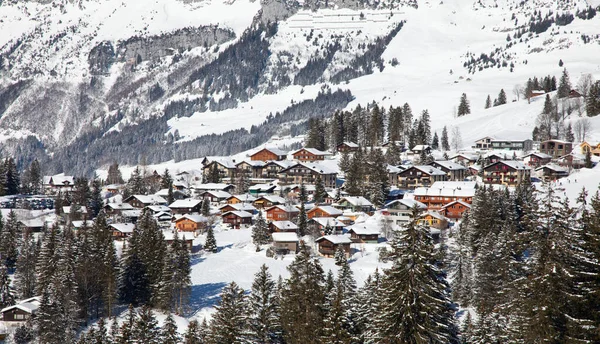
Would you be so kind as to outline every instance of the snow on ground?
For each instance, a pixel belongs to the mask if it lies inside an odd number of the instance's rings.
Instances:
[[[567,197],[572,205],[574,205],[583,188],[585,188],[587,192],[587,198],[588,202],[593,195],[595,195],[597,191],[600,191],[600,163],[593,168],[589,169],[585,168],[573,171],[570,177],[562,178],[552,183],[559,196]]]

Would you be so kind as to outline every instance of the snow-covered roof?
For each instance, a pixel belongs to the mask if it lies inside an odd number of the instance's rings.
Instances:
[[[262,198],[272,203],[281,203],[281,204],[285,203],[286,200],[282,197],[274,195],[265,195],[260,197],[259,198],[259,199]]]
[[[447,208],[455,204],[460,204],[468,208],[471,208],[471,205],[465,202],[458,200],[454,201],[453,201],[443,206],[442,205],[442,209]]]
[[[353,243],[349,236],[345,235],[327,235],[319,238],[315,240],[315,242],[319,242],[325,240],[326,240],[334,244],[349,244]]]
[[[127,202],[130,198],[134,198],[140,201],[141,203],[146,204],[166,204],[167,202],[163,197],[156,195],[133,195],[124,200]]]
[[[281,160],[279,161],[270,161],[268,162],[264,165],[265,167],[272,164],[276,165],[284,169],[285,169],[298,163],[294,161],[285,160]]]
[[[110,225],[110,227],[122,233],[133,233],[135,226],[135,224],[131,223],[114,223]]]
[[[196,223],[201,223],[208,222],[209,220],[209,219],[203,216],[199,215],[196,215],[186,214],[176,220],[175,222],[182,221],[180,220],[186,219],[192,221]]]
[[[428,215],[439,220],[446,220],[446,218],[438,212],[436,211],[428,211],[420,215],[421,219],[423,217],[429,216]]]
[[[339,202],[340,203],[344,201],[344,200],[354,206],[373,206],[373,204],[365,198],[362,196],[346,196],[342,198],[341,198]]]
[[[40,300],[34,300],[36,301],[26,302],[23,301],[17,304],[4,308],[0,311],[2,313],[4,313],[13,309],[19,309],[25,312],[32,314],[36,313],[39,308],[40,304]]]
[[[131,209],[129,210],[123,210],[120,214],[124,217],[140,217],[142,214],[142,210],[140,209]]]
[[[420,171],[429,175],[446,175],[446,173],[439,169],[432,166],[426,165],[414,165],[412,167]]]
[[[546,164],[548,165],[541,166],[535,169],[537,170],[534,171],[539,171],[544,169],[548,169],[557,172],[568,173],[568,169],[564,167],[554,164]]]
[[[498,161],[487,166],[483,168],[486,169],[496,164],[504,164],[516,170],[530,170],[530,167],[525,165],[523,162],[514,160],[501,160],[503,161]]]
[[[455,170],[465,170],[465,168],[464,166],[459,164],[452,161],[435,161],[430,164],[437,164],[441,166],[446,169],[454,171]]]
[[[345,145],[351,148],[358,148],[359,146],[359,145],[353,142],[349,141],[345,141],[339,146],[344,145]]]
[[[272,238],[274,242],[295,242],[299,241],[298,236],[295,232],[274,232],[276,233],[272,233]]]
[[[252,204],[246,203],[239,203],[235,204],[227,204],[220,207],[218,208],[221,209],[222,209],[226,207],[230,207],[236,210],[252,212],[254,212],[257,210]]]
[[[430,149],[432,148],[428,145],[417,145],[415,146],[410,150],[415,151],[420,151],[428,149]]]
[[[243,160],[239,162],[235,165],[237,166],[243,163],[245,163],[251,166],[256,167],[261,167],[265,165],[265,162],[258,160]]]
[[[168,198],[169,189],[165,188],[166,189],[162,189],[155,193],[155,194],[164,198]],[[173,194],[179,193],[188,195],[186,193],[180,190],[173,189]],[[183,183],[175,182],[174,185],[176,185],[183,184],[180,186],[184,186]]]
[[[476,182],[436,182],[429,187],[419,187],[414,190],[414,196],[432,196],[455,197],[473,197],[475,194],[475,188]]]
[[[223,214],[223,216],[230,214],[233,214],[239,217],[245,218],[252,217],[252,214],[245,211],[241,211],[233,210],[234,211],[229,211]]]
[[[333,227],[343,227],[346,225],[345,224],[335,218],[331,217],[315,217],[310,220],[316,222],[320,225],[324,227],[330,226]]]
[[[168,206],[164,205],[151,205],[146,207],[147,208],[153,212],[155,213],[162,212],[170,212],[171,210]]]
[[[42,227],[43,227],[44,223],[44,221],[40,219],[31,219],[29,220],[24,220],[20,221],[23,225],[24,226],[29,228]]]
[[[536,152],[532,152],[522,157],[525,158],[531,156],[535,156],[541,159],[551,159],[552,157],[553,156],[544,153]]]
[[[349,231],[352,231],[358,235],[378,235],[380,232],[378,228],[373,226],[368,226],[363,223],[359,223],[361,224],[355,224],[349,227],[348,228]]]
[[[265,147],[259,149],[250,155],[254,155],[264,150],[266,150],[278,156],[283,156],[287,155],[287,151],[284,151],[278,148],[270,147]]]
[[[214,197],[221,199],[226,199],[230,197],[232,195],[227,192],[223,191],[212,191],[208,190],[210,191],[204,191],[204,193],[207,193],[213,196]]]
[[[300,211],[297,207],[290,205],[287,206],[282,204],[278,204],[280,205],[275,205],[266,209],[267,212],[275,208],[279,209],[285,212],[292,213],[297,213]]]
[[[128,203],[108,203],[106,206],[114,210],[129,210],[134,209],[133,206]]]
[[[223,166],[228,169],[235,169],[236,167],[236,161],[230,158],[224,158],[220,157],[222,158],[209,159],[209,163],[206,165],[209,165],[213,163],[217,163]]]
[[[470,161],[476,161],[478,158],[478,156],[474,154],[461,153],[457,153],[449,159],[453,160],[459,157],[461,157]]]
[[[276,185],[272,184],[258,184],[251,186],[247,189],[249,190],[256,191],[258,192],[271,190],[275,189]]]
[[[63,213],[66,214],[71,214],[71,212],[72,206],[63,206],[62,209]],[[79,210],[78,214],[87,214],[87,208],[85,207],[80,207]]]
[[[52,183],[54,185],[73,185],[74,183],[74,177],[72,176],[67,176],[61,173],[53,176],[44,176],[43,179],[43,184],[47,185]]]
[[[292,230],[296,230],[298,227],[297,225],[290,221],[273,221],[271,224],[275,227],[279,229],[290,231]]]
[[[399,200],[394,200],[386,204],[385,207],[388,208],[392,205],[397,204],[402,204],[409,208],[413,208],[416,205],[418,208],[422,209],[426,209],[427,207],[426,205],[420,202],[413,199],[397,199]]]
[[[388,164],[386,167],[388,173],[399,173],[404,169],[397,167],[393,166]]]
[[[172,209],[175,208],[192,208],[202,204],[202,200],[194,199],[185,199],[181,200],[177,200],[172,203],[167,207]]]
[[[300,149],[295,151],[290,154],[294,155],[302,151],[303,150],[304,150],[314,155],[323,156],[327,155],[331,155],[331,153],[323,151],[313,148],[302,148]]]
[[[242,202],[252,202],[256,200],[257,198],[252,195],[248,194],[244,194],[240,195],[232,195],[227,199],[236,198]]]
[[[318,161],[320,162],[308,162],[300,163],[299,165],[305,166],[307,168],[311,169],[311,170],[320,174],[334,174],[338,173],[338,171],[337,162],[334,167],[330,164],[323,162]]]
[[[318,208],[319,209],[323,210],[322,211],[331,215],[342,215],[343,213],[342,211],[332,206],[320,205],[319,205],[310,210],[311,211],[313,211]]]
[[[234,186],[232,184],[218,183],[204,183],[202,184],[198,184],[194,186],[195,189],[199,191],[222,191],[232,187]]]

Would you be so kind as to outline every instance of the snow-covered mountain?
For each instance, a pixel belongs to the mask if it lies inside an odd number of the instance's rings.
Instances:
[[[523,85],[529,77],[558,76],[567,67],[573,83],[584,73],[600,77],[600,16],[594,15],[600,0],[521,1],[495,0],[418,1],[412,0],[363,1],[349,0],[315,1],[188,0],[124,1],[115,0],[0,1],[0,136],[5,154],[18,154],[20,164],[34,157],[44,158],[49,169],[86,172],[114,160],[124,164],[190,159],[209,154],[231,154],[263,143],[272,135],[294,134],[308,117],[328,115],[336,108],[349,108],[375,100],[385,107],[408,102],[414,110],[429,109],[434,131],[446,126],[460,126],[465,146],[481,136],[492,134],[509,139],[529,137],[543,101],[521,101],[484,110],[486,95],[494,97],[504,88],[512,101],[514,85]],[[464,92],[471,102],[472,114],[456,119],[453,110]],[[600,139],[600,123],[594,118],[591,139]]]

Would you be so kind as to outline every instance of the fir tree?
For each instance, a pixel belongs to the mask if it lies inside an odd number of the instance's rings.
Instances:
[[[204,250],[207,252],[217,253],[218,251],[217,243],[214,234],[212,226],[209,226],[207,231],[206,234],[206,238],[204,246]]]
[[[301,202],[300,207],[300,211],[296,221],[298,222],[296,224],[298,228],[297,231],[298,236],[302,237],[308,233],[308,218],[307,216],[304,202]]]
[[[343,151],[341,154],[340,161],[339,159],[338,165],[339,169],[345,173],[349,170],[351,162],[351,157],[349,152],[347,151]]]
[[[19,254],[19,250],[18,250],[22,236],[22,231],[20,223],[15,212],[11,210],[11,211],[6,222],[0,225],[0,255],[2,258],[4,265],[8,268],[12,270],[15,268]],[[3,220],[0,216],[0,222]]]
[[[0,266],[0,307],[3,308],[13,305],[15,302],[14,294],[9,280],[7,268],[3,266]]]
[[[591,157],[591,152],[588,150],[587,149],[585,156],[584,167],[587,168],[592,168],[593,166],[592,160]]]
[[[177,314],[183,314],[183,309],[190,294],[191,284],[190,273],[191,273],[189,252],[185,243],[185,238],[180,241],[177,230],[175,231],[173,240],[165,257],[165,261],[160,284],[161,284],[159,299],[158,303],[163,309],[171,311],[173,308]]]
[[[367,160],[368,168],[368,182],[363,193],[367,199],[377,207],[380,207],[384,203],[389,191],[388,177],[387,166],[381,162],[385,160],[380,149],[372,149]]]
[[[313,201],[317,204],[324,202],[327,195],[324,184],[320,175],[318,175],[315,184],[315,192],[313,196]]]
[[[461,96],[457,114],[460,117],[471,113],[470,108],[469,102],[465,93],[464,92]]]
[[[463,344],[467,344],[474,343],[474,337],[475,333],[474,332],[475,330],[473,320],[471,314],[471,312],[467,311],[467,314],[461,328],[461,343]]]
[[[246,341],[244,329],[248,327],[248,316],[246,310],[244,291],[234,282],[232,282],[224,288],[221,294],[221,299],[215,307],[216,311],[211,322],[210,338],[210,342],[216,344],[229,344],[242,343]]]
[[[447,128],[448,127],[444,126],[442,131],[441,140],[441,146],[443,151],[448,151],[450,150],[450,146],[448,136]]]
[[[575,137],[573,132],[571,123],[569,123],[567,127],[565,137],[568,142],[573,142],[575,141]]]
[[[119,280],[119,298],[121,302],[131,304],[135,306],[143,304],[149,300],[151,295],[151,290],[146,268],[140,254],[141,246],[139,236],[139,231],[134,230],[132,235],[128,241],[128,246],[124,248],[121,260],[121,264]]]
[[[401,148],[394,142],[396,141],[392,141],[389,145],[385,155],[385,157],[387,164],[394,166],[398,166],[402,163],[401,154]],[[435,137],[434,135],[434,141],[437,136],[437,133]]]
[[[126,316],[124,321],[121,325],[118,336],[118,338],[114,341],[119,344],[125,344],[130,343],[134,341],[134,327],[136,323],[137,315],[132,304],[129,305]]]
[[[566,69],[567,68],[564,68],[559,83],[557,91],[557,96],[559,99],[568,97],[570,92],[572,88],[570,81],[569,75]]]
[[[172,315],[170,313],[166,319],[161,329],[161,338],[160,343],[165,344],[179,344],[181,340],[180,336],[177,329],[177,326]]]
[[[507,103],[507,97],[505,92],[504,89],[501,89],[501,90],[499,93],[496,104],[499,105],[503,105]]]
[[[154,316],[150,307],[146,305],[142,307],[134,324],[132,332],[132,338],[136,343],[158,344],[162,343],[161,338],[161,332],[156,319]]]
[[[236,192],[243,194],[248,192],[250,184],[250,181],[248,175],[245,170],[237,170],[236,175],[237,173],[236,186]]]
[[[492,102],[489,94],[486,99],[485,105],[485,109],[491,108],[492,104]]]
[[[161,183],[160,188],[163,189],[167,189],[167,200],[168,204],[172,204],[175,200],[174,196],[173,183],[173,179],[167,167],[161,177]]]
[[[260,246],[270,243],[270,235],[268,226],[263,216],[262,217],[262,212],[259,212],[258,217],[254,225],[252,232],[252,240],[256,247],[256,252],[260,251]]]
[[[437,133],[438,132],[435,132],[433,138],[431,142],[431,148],[435,150],[437,150],[439,147],[439,139]]]
[[[359,148],[353,155],[350,165],[349,169],[345,175],[345,191],[352,195],[360,195],[363,182],[364,173],[363,169],[364,157],[362,152]]]
[[[183,338],[183,344],[203,344],[203,342],[200,338],[199,333],[199,325],[198,321],[194,319],[188,323],[188,326]]]
[[[29,326],[25,325],[20,325],[22,326],[17,327],[12,335],[12,343],[19,344],[28,344],[33,342],[35,338],[35,333],[33,329]]]
[[[205,198],[202,202],[201,214],[206,217],[210,216],[210,200],[207,198]]]
[[[19,299],[26,299],[35,296],[36,286],[36,274],[35,270],[36,266],[36,261],[38,254],[36,245],[33,240],[33,235],[29,235],[24,239],[20,254],[17,261],[14,281],[16,294],[18,295]]]
[[[342,245],[338,245],[335,252],[334,256],[335,264],[339,266],[343,264],[346,260],[346,253],[344,250]]]
[[[4,179],[5,183],[4,188],[7,195],[15,195],[19,193],[20,185],[20,178],[15,161],[12,157],[10,157],[5,159],[4,166],[4,172],[5,174]]]
[[[267,266],[263,264],[260,269],[255,275],[250,295],[248,301],[249,317],[248,321],[249,325],[249,335],[248,340],[253,343],[267,344],[268,343],[282,343],[282,334],[281,330],[279,301],[276,294],[277,294],[276,286],[268,270]]]
[[[472,267],[469,234],[468,236],[469,218],[469,214],[465,212],[463,215],[461,223],[456,234],[456,251],[454,254],[454,267],[452,283],[453,299],[461,304],[462,307],[468,307],[472,299],[472,280],[473,276]]]
[[[102,198],[102,187],[99,179],[95,178],[92,182],[91,194],[89,202],[88,207],[91,213],[92,217],[97,217],[105,203]]]

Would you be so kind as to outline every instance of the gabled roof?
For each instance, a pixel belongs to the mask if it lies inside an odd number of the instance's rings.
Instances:
[[[399,200],[394,200],[390,202],[385,205],[385,208],[389,208],[391,206],[395,204],[400,204],[404,205],[410,209],[414,207],[416,205],[418,208],[423,209],[427,209],[426,205],[420,202],[413,199],[397,199]]]
[[[142,210],[140,209],[132,209],[130,210],[123,210],[120,214],[124,217],[140,217],[142,214]]]
[[[467,160],[472,161],[477,161],[478,157],[477,155],[473,154],[461,153],[457,153],[459,154],[456,154],[450,158],[451,160],[461,157]]]
[[[229,214],[232,214],[238,217],[245,218],[251,218],[252,216],[252,214],[245,211],[237,211],[233,210],[235,211],[229,211],[223,214],[222,216],[225,216]]]
[[[141,202],[141,203],[150,205],[153,204],[166,204],[167,202],[163,197],[156,195],[132,195],[123,201],[127,202],[132,199],[136,199]]]
[[[259,192],[262,191],[271,191],[275,189],[276,187],[276,185],[272,184],[257,184],[252,186],[251,186],[247,189],[250,190]]]
[[[43,179],[43,184],[48,185],[50,184],[55,185],[73,185],[74,183],[74,177],[72,176],[67,176],[61,173],[53,176],[44,176]]]
[[[209,221],[209,219],[203,216],[199,215],[194,215],[186,214],[176,220],[175,222],[178,222],[183,220],[186,219],[196,223],[205,223]]]
[[[342,197],[338,203],[340,203],[344,201],[344,200],[354,206],[371,206],[372,208],[373,204],[372,203],[362,196],[344,196],[346,197]]]
[[[236,167],[244,163],[245,163],[253,167],[263,167],[265,164],[265,162],[258,160],[242,160],[236,164]]]
[[[168,206],[162,205],[152,205],[145,207],[155,213],[164,212],[170,212],[171,210]]]
[[[283,230],[290,231],[298,229],[298,226],[292,222],[290,221],[274,221],[270,223],[275,227]]]
[[[332,227],[343,227],[346,225],[337,219],[332,217],[314,217],[309,221],[313,221],[324,227],[327,227],[328,225]]]
[[[209,194],[213,196],[214,197],[221,199],[226,199],[232,195],[227,192],[223,191],[211,191],[210,190],[202,192],[202,194]]]
[[[544,169],[548,169],[552,171],[557,172],[568,173],[568,169],[564,167],[554,164],[546,164],[548,165],[541,166],[535,169],[535,171],[543,170]]]
[[[314,155],[321,156],[331,155],[331,153],[323,151],[313,148],[302,148],[290,153],[293,155],[294,155],[304,150]]]
[[[274,232],[276,233],[272,233],[272,238],[274,242],[297,242],[300,240],[295,232]]]
[[[535,156],[541,159],[552,159],[552,156],[544,153],[536,152],[532,152],[522,157],[525,158],[531,156]]]
[[[430,175],[441,175],[445,176],[447,174],[446,173],[439,169],[432,166],[426,165],[415,165],[406,169],[405,171],[414,168],[422,172],[423,173]]]
[[[443,206],[442,205],[442,209],[444,209],[449,207],[455,204],[460,204],[468,208],[471,208],[471,205],[465,202],[458,200],[454,201],[453,201]]]
[[[168,196],[168,190],[170,189],[162,189],[157,192],[154,194],[165,198],[169,197]],[[179,194],[189,197],[186,193],[180,190],[174,189],[173,190],[173,194]],[[184,186],[184,184],[183,183],[175,182],[172,184],[177,185],[181,184],[180,185]]]
[[[325,240],[330,242],[334,244],[351,244],[352,242],[350,238],[346,235],[327,235],[319,238],[314,241],[318,243]]]
[[[251,156],[255,155],[260,152],[264,150],[268,151],[278,156],[285,156],[287,155],[287,151],[284,151],[278,148],[270,147],[264,147],[251,154]]]
[[[475,194],[475,190],[476,182],[472,181],[465,182],[457,181],[446,181],[442,182],[437,182],[433,183],[430,187],[419,187],[414,190],[414,196],[432,196],[455,197],[473,197]]]
[[[202,202],[202,200],[194,199],[185,199],[181,200],[177,200],[172,203],[168,207],[172,209],[175,208],[193,208],[197,206],[201,206]]]
[[[363,223],[358,223],[360,224],[355,224],[349,227],[348,226],[348,230],[353,232],[357,234],[358,235],[378,235],[380,232],[378,228],[377,227],[367,226]]]
[[[430,216],[439,220],[447,220],[445,217],[438,212],[436,211],[428,211],[420,215],[420,218],[427,217],[425,216]]]
[[[288,213],[299,213],[300,210],[297,207],[293,206],[286,206],[282,204],[278,204],[280,205],[275,205],[266,209],[267,212],[271,211],[271,210],[276,208]]]
[[[342,215],[343,213],[342,211],[338,209],[331,206],[319,205],[321,206],[317,206],[309,210],[309,212],[312,212],[316,210],[317,209],[321,209],[322,211],[331,215]]]
[[[204,183],[202,184],[198,184],[194,186],[195,189],[201,191],[223,191],[229,188],[231,188],[235,186],[231,184],[219,183]]]
[[[235,169],[236,167],[236,161],[230,158],[219,158],[217,159],[212,159],[205,165],[207,166],[213,163],[216,163],[221,165],[228,169]]]
[[[466,168],[464,166],[451,161],[434,161],[430,163],[430,165],[437,164],[447,169],[452,171],[461,170],[466,170]]]
[[[516,170],[530,170],[530,167],[525,165],[524,163],[520,161],[510,160],[502,160],[488,165],[483,168],[487,169],[492,166],[498,164],[504,164]]]
[[[62,209],[63,213],[66,214],[71,214],[71,212],[72,206],[63,206]],[[87,208],[85,207],[80,207],[79,210],[78,214],[87,214]]]
[[[417,145],[415,146],[410,150],[415,151],[420,151],[430,149],[432,148],[428,145]]]
[[[228,200],[234,198],[235,198],[241,201],[242,202],[252,202],[256,200],[257,199],[255,196],[248,194],[244,194],[242,195],[233,195],[228,198]]]
[[[256,199],[256,201],[261,200],[259,199],[264,199],[272,203],[278,203],[282,204],[286,202],[285,198],[279,196],[273,195],[263,195]]]
[[[109,203],[105,206],[115,210],[131,210],[135,208],[130,204],[128,203]]]
[[[135,226],[135,224],[131,223],[114,223],[109,225],[112,228],[122,233],[133,233]]]
[[[388,173],[399,173],[404,169],[397,167],[393,166],[388,164],[386,167]]]
[[[252,204],[244,203],[238,203],[236,204],[227,204],[220,207],[218,208],[221,209],[226,207],[230,207],[236,210],[251,212],[255,212],[257,210]]]
[[[266,167],[273,164],[274,165],[276,165],[282,168],[283,169],[285,169],[298,163],[294,161],[285,160],[281,160],[279,161],[270,161],[265,164],[264,167]]]
[[[342,142],[342,143],[338,145],[338,147],[341,146],[345,145],[351,148],[359,148],[359,145],[353,142],[349,141],[346,141]]]

